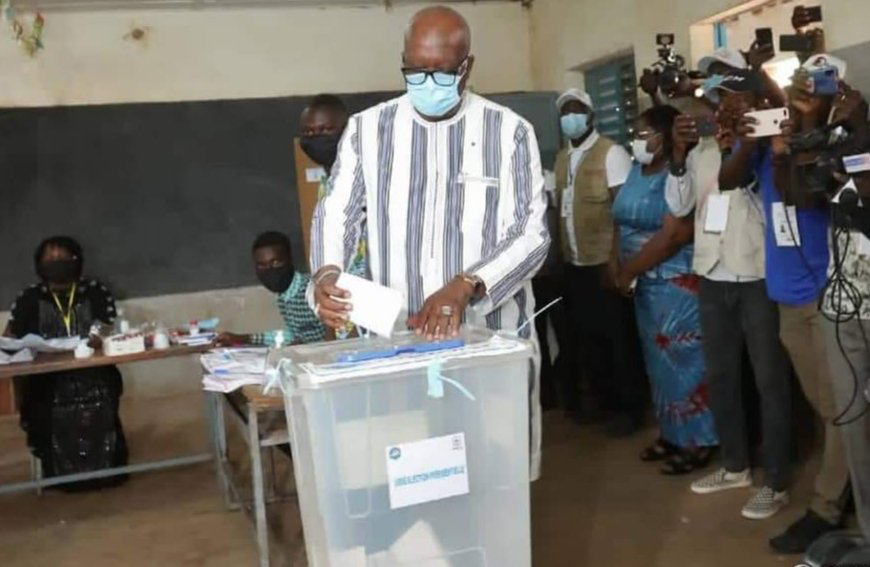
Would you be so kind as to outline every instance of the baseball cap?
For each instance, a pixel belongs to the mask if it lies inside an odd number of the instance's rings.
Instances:
[[[827,54],[816,54],[807,59],[802,66],[803,69],[810,71],[826,67],[833,67],[837,69],[840,79],[845,79],[847,68],[847,63],[843,60],[837,57]]]
[[[699,61],[698,66],[699,70],[705,74],[709,74],[709,68],[714,63],[719,62],[735,69],[744,69],[748,68],[748,64],[744,56],[738,50],[725,47],[720,47],[710,54],[704,57]]]
[[[720,78],[714,83],[705,88],[705,96],[717,104],[720,98],[719,93],[722,91],[735,93],[748,92],[761,92],[763,89],[763,83],[761,78],[757,72],[747,69],[741,69]]]
[[[759,73],[746,69],[741,69],[724,77],[715,88],[724,91],[737,93],[744,92],[758,92],[762,90],[763,84],[761,79]]]
[[[576,100],[581,102],[591,110],[594,110],[594,106],[591,97],[587,92],[577,88],[570,88],[561,94],[556,101],[556,105],[557,109],[561,110],[565,103],[571,100]]]

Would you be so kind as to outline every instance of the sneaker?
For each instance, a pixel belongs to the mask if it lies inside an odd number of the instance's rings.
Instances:
[[[749,469],[735,473],[730,473],[726,469],[722,468],[717,471],[702,478],[696,481],[691,484],[691,491],[696,494],[709,494],[719,492],[724,490],[749,487],[752,483],[751,475]]]
[[[829,532],[839,529],[839,526],[828,522],[809,509],[804,517],[794,523],[782,534],[770,540],[771,547],[776,551],[783,554],[800,554],[805,553],[809,546],[821,536]]]
[[[755,520],[761,520],[769,518],[774,515],[789,503],[789,497],[787,492],[778,492],[766,486],[755,494],[743,508],[741,513],[744,518]]]

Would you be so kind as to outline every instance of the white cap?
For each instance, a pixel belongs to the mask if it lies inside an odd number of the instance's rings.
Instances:
[[[745,69],[749,67],[744,55],[737,50],[724,47],[720,47],[711,54],[702,58],[699,62],[698,67],[701,72],[708,75],[710,66],[714,63],[719,62],[735,69]]]
[[[826,54],[816,54],[807,59],[801,67],[809,72],[819,68],[828,67],[834,67],[837,69],[840,79],[845,79],[847,68],[847,63],[843,60],[834,56]]]
[[[557,109],[561,110],[565,103],[571,100],[576,100],[581,102],[591,110],[594,110],[594,106],[590,95],[586,92],[577,88],[570,88],[561,94],[556,101],[556,105]]]

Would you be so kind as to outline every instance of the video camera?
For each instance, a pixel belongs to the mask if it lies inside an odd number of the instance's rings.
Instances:
[[[811,193],[830,193],[838,188],[838,182],[834,175],[836,173],[846,173],[841,161],[844,157],[858,153],[857,141],[842,124],[833,124],[809,131],[795,136],[788,141],[792,154],[805,153],[814,153],[815,155],[811,161],[801,163],[797,165],[799,186],[801,190]]]
[[[792,137],[788,142],[792,154],[813,154],[813,159],[796,164],[794,173],[795,189],[806,196],[815,196],[824,195],[832,203],[834,224],[839,227],[858,230],[870,237],[870,203],[865,207],[855,187],[844,186],[842,179],[862,171],[870,171],[870,142],[866,132],[855,132],[844,122],[839,122]]]
[[[671,91],[677,87],[683,77],[689,77],[686,67],[685,57],[677,54],[674,45],[676,36],[672,33],[660,33],[656,35],[657,52],[659,59],[650,67],[650,71],[657,77],[658,87],[664,92]]]
[[[821,30],[809,30],[801,33],[790,35],[781,35],[779,47],[781,52],[787,52],[810,53],[818,48],[823,40],[823,35]],[[815,23],[819,23],[823,21],[821,5],[804,9],[804,19],[799,23],[805,26]]]

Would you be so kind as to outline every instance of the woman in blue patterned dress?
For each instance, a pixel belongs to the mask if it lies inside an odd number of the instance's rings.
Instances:
[[[660,438],[640,455],[643,461],[664,461],[662,472],[666,474],[684,474],[707,465],[713,456],[718,442],[709,405],[702,350],[697,292],[699,279],[692,272],[694,218],[692,214],[679,218],[673,213],[679,209],[676,204],[671,206],[665,188],[672,148],[672,126],[679,111],[667,105],[648,109],[639,119],[633,149],[636,162],[614,201],[613,215],[618,228],[618,259],[614,259],[612,269],[618,288],[625,294],[634,293],[638,326],[648,375],[652,383],[653,399],[660,430]]]

